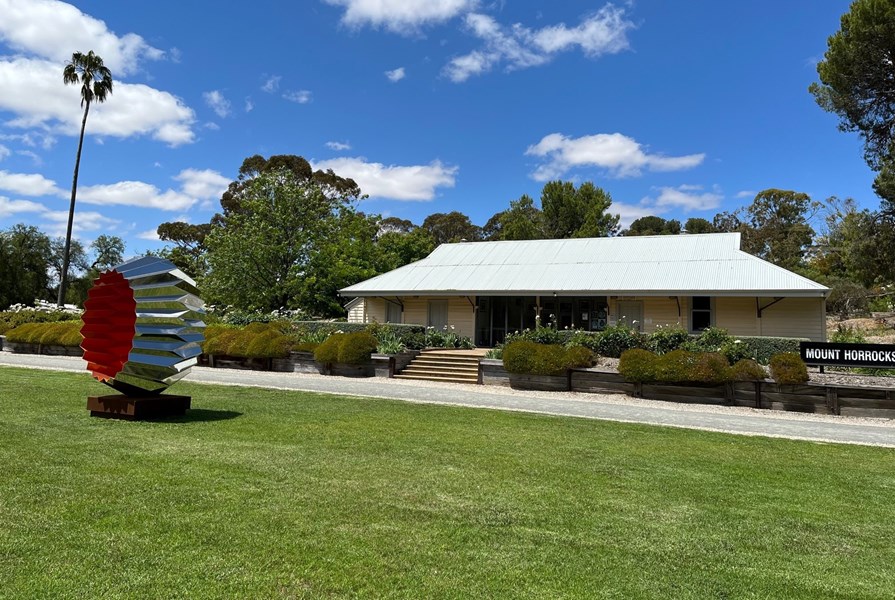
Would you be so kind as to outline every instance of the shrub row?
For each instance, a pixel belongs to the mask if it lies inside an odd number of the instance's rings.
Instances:
[[[292,327],[289,323],[275,322],[267,323],[255,322],[241,329],[233,326],[219,324],[206,326],[205,333],[205,340],[202,346],[203,353],[221,356],[231,356],[245,358],[278,358],[287,357],[296,341],[292,336],[285,333]]]
[[[28,323],[7,331],[5,335],[9,342],[20,343],[74,347],[80,346],[82,339],[80,332],[82,324],[79,320],[75,321],[52,322],[46,323]]]
[[[371,355],[377,349],[378,341],[372,334],[366,331],[359,331],[351,333],[338,333],[331,336],[317,347],[314,353],[315,360],[320,363],[327,364],[339,363],[356,365],[369,363]]]
[[[765,368],[752,359],[742,359],[730,366],[725,356],[717,352],[695,352],[684,350],[674,350],[663,355],[659,355],[643,349],[632,349],[623,353],[618,368],[619,372],[626,380],[634,382],[690,383],[724,383],[732,381],[753,381],[765,379],[767,375]],[[799,384],[808,381],[807,367],[796,353],[781,353],[773,356],[770,361],[771,377],[775,382],[785,384]]]
[[[766,366],[773,355],[785,352],[799,352],[799,338],[732,336],[724,329],[715,327],[707,329],[698,335],[691,334],[679,326],[658,327],[652,334],[641,333],[624,325],[616,325],[597,332],[574,330],[556,330],[544,326],[507,335],[506,345],[520,339],[545,344],[562,344],[568,346],[583,346],[602,356],[617,358],[624,352],[631,349],[642,349],[661,355],[677,350],[685,350],[693,352],[717,352],[723,354],[731,365],[743,359],[750,358]]]
[[[565,347],[559,344],[542,344],[527,340],[517,340],[505,346],[503,353],[503,360],[504,366],[508,372],[518,374],[547,375],[561,375],[571,368],[589,367],[593,365],[594,357],[590,350],[582,346]]]
[[[0,311],[0,335],[4,335],[8,331],[22,325],[34,323],[47,323],[80,321],[80,315],[61,311],[54,311],[50,312],[38,310],[26,310],[16,311]]]
[[[331,335],[338,332],[345,333],[350,333],[367,331],[379,339],[389,336],[397,340],[404,348],[418,350],[426,347],[426,327],[419,325],[385,323],[387,324],[371,323],[373,324],[321,321],[299,321],[293,323],[295,336],[304,342],[321,343]]]

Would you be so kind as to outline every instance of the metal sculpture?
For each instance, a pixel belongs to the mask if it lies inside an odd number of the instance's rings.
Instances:
[[[94,378],[130,397],[155,396],[186,375],[201,353],[200,345],[204,338],[204,305],[194,281],[168,260],[155,257],[142,257],[125,262],[101,274],[89,291],[82,319],[84,323],[82,329],[84,357]]]

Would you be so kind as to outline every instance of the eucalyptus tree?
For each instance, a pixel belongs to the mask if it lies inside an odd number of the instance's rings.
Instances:
[[[113,82],[111,72],[103,63],[103,59],[90,50],[86,55],[79,52],[72,53],[71,61],[63,68],[63,80],[66,85],[72,84],[76,85],[80,84],[81,106],[84,109],[74,170],[62,268],[57,301],[58,306],[62,306],[64,302],[70,255],[72,230],[80,162],[87,119],[92,102],[103,103],[112,92]]]

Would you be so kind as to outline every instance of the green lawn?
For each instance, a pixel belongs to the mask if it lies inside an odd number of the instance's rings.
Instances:
[[[364,597],[533,598],[892,598],[895,587],[895,450],[757,438],[616,423],[289,392],[183,384],[171,391],[194,395],[193,412],[177,422],[132,423],[88,417],[85,395],[108,392],[84,375],[0,368],[0,598],[277,598]]]

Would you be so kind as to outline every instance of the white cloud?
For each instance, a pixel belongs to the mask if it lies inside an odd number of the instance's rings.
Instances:
[[[213,122],[206,122],[203,126],[204,128],[209,130],[216,131],[220,130],[220,126],[217,123]]]
[[[282,78],[283,77],[274,75],[267,78],[261,88],[264,92],[271,93],[275,93],[279,88],[279,84]]]
[[[401,200],[430,200],[434,198],[438,187],[454,187],[455,177],[459,169],[455,166],[446,166],[436,160],[427,165],[399,166],[393,165],[387,166],[380,163],[367,162],[363,157],[343,157],[313,163],[313,169],[331,169],[340,176],[352,178],[360,187],[362,192],[374,198]]]
[[[307,90],[299,90],[295,91],[288,91],[283,94],[283,98],[289,101],[294,102],[300,104],[305,104],[311,102],[312,98],[312,92]]]
[[[55,145],[56,140],[53,136],[38,132],[30,132],[23,134],[0,134],[0,140],[9,141],[17,141],[28,147],[35,147],[39,146],[46,151],[50,149]]]
[[[6,146],[0,145],[0,160],[2,160],[10,156],[11,155],[11,151]]]
[[[173,178],[180,182],[182,191],[186,195],[200,200],[215,199],[220,198],[223,193],[228,187],[230,180],[222,175],[218,172],[210,169],[203,170],[191,169],[185,169]]]
[[[620,218],[619,226],[623,229],[628,228],[634,220],[646,216],[654,215],[662,211],[645,204],[634,205],[625,203],[613,202],[607,212],[611,214],[618,214]]]
[[[404,67],[400,67],[393,70],[385,71],[385,75],[389,81],[394,83],[404,79],[406,75]]]
[[[735,197],[739,199],[748,198],[752,199],[757,195],[757,191],[748,190],[744,190],[738,192]]]
[[[208,92],[203,92],[203,98],[207,105],[221,118],[227,117],[231,111],[231,104],[229,100],[227,100],[219,90],[213,90]]]
[[[47,208],[42,204],[24,200],[11,200],[6,197],[0,196],[0,218],[4,218],[18,213],[29,212],[44,212]]]
[[[40,156],[36,153],[32,151],[28,150],[17,150],[16,154],[27,157],[31,159],[34,165],[38,166],[42,165],[43,162]]]
[[[52,61],[15,57],[0,61],[0,89],[28,89],[28,94],[0,93],[0,110],[9,110],[17,116],[6,125],[25,129],[40,128],[48,132],[79,136],[82,114],[79,87],[60,85],[60,67]],[[86,133],[97,136],[128,137],[138,135],[147,135],[175,147],[195,140],[191,126],[195,119],[193,111],[173,95],[142,84],[115,83],[113,95],[104,103],[92,105]]]
[[[534,30],[517,23],[509,27],[504,26],[488,15],[472,13],[465,16],[465,27],[476,37],[484,42],[484,48],[453,58],[444,68],[443,73],[454,82],[462,82],[473,76],[488,71],[498,64],[505,63],[507,71],[542,65],[552,60],[556,54],[578,48],[591,59],[606,54],[614,54],[630,48],[626,33],[635,25],[625,18],[625,9],[608,4],[575,27],[568,27],[563,23]]]
[[[95,211],[78,211],[73,222],[73,232],[76,236],[86,232],[92,232],[101,230],[106,231],[113,230],[121,221],[109,218]],[[42,214],[43,217],[50,221],[49,226],[44,228],[47,233],[52,236],[62,236],[66,234],[67,222],[69,213],[66,209],[65,211],[48,211]]]
[[[639,175],[644,168],[653,171],[674,171],[692,168],[702,163],[705,157],[704,153],[673,157],[645,152],[642,146],[633,139],[619,133],[590,135],[577,138],[569,138],[557,132],[546,136],[526,150],[525,155],[546,159],[531,175],[536,181],[545,181],[562,176],[572,168],[586,166],[604,168],[610,176],[623,177]]]
[[[154,185],[138,181],[122,181],[117,183],[91,186],[79,186],[78,193],[78,200],[88,204],[133,206],[137,207],[176,211],[189,209],[196,202],[196,198],[170,189],[162,192]]]
[[[113,72],[114,77],[136,72],[142,59],[157,60],[164,57],[164,52],[151,46],[139,35],[130,32],[120,37],[109,30],[104,22],[85,14],[70,4],[53,0],[0,0],[0,38],[14,49],[46,58],[56,66],[71,58],[73,51],[85,52],[92,50],[104,60],[104,64]]]
[[[254,104],[249,96],[245,100],[244,109],[246,113],[251,112],[254,108]]]
[[[159,237],[157,232],[157,228],[153,229],[150,229],[139,233],[135,236],[139,239],[151,241],[161,241]]]
[[[340,22],[351,28],[358,28],[368,25],[375,28],[383,27],[393,32],[407,35],[417,33],[423,26],[440,23],[451,19],[460,14],[473,9],[478,4],[477,0],[324,0],[331,5],[346,9]]]
[[[49,196],[64,197],[70,193],[58,187],[54,181],[46,178],[40,174],[31,174],[11,173],[4,170],[0,170],[0,190],[8,191],[20,195],[34,197]]]
[[[714,187],[712,192],[702,192],[702,186],[682,185],[676,188],[672,187],[659,187],[659,195],[655,202],[657,207],[680,207],[690,211],[700,211],[714,209],[720,205],[723,195],[718,187]]]
[[[325,146],[335,151],[343,151],[351,149],[351,145],[347,141],[345,142],[330,141],[325,143]]]

